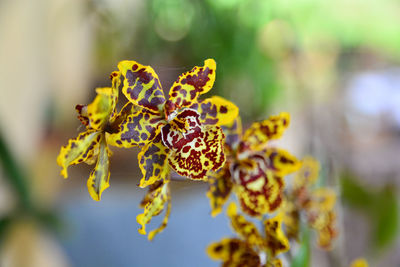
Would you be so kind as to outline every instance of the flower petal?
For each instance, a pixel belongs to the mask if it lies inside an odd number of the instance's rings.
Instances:
[[[163,124],[163,119],[159,115],[152,112],[146,109],[141,108],[137,108],[132,114],[127,114],[122,122],[118,126],[116,131],[108,136],[107,140],[111,145],[119,147],[129,148],[135,146],[142,146],[153,140],[155,138],[158,128]]]
[[[264,225],[265,233],[267,248],[271,253],[273,257],[280,253],[288,251],[290,247],[289,242],[283,231],[281,227],[282,221],[282,215],[281,213],[276,216],[275,217],[270,219],[266,219],[263,223]]]
[[[144,210],[142,214],[137,215],[136,220],[142,227],[137,231],[141,234],[146,235],[146,226],[151,220],[155,216],[159,215],[164,209],[165,204],[168,202],[167,210],[164,218],[162,223],[158,229],[154,230],[149,234],[148,239],[151,240],[156,234],[160,232],[165,228],[167,224],[170,211],[170,202],[169,181],[157,182],[154,186],[151,186],[142,203]]]
[[[128,100],[134,104],[153,111],[158,112],[162,111],[165,101],[165,97],[160,84],[159,79],[157,75],[154,70],[150,66],[146,66],[134,61],[122,61],[118,63],[118,68],[123,78],[123,84],[122,91],[124,95],[128,98]]]
[[[265,267],[282,267],[283,265],[281,260],[277,258],[271,258],[273,259],[268,259],[267,263],[266,263]]]
[[[61,174],[66,179],[68,176],[67,170],[68,166],[78,164],[85,161],[93,156],[95,150],[98,145],[101,138],[101,133],[96,131],[90,130],[92,131],[87,131],[79,134],[77,138],[73,139],[70,139],[67,145],[62,147],[60,152],[57,158],[58,165],[62,167]]]
[[[209,188],[207,193],[207,197],[208,197],[210,201],[211,211],[211,215],[214,217],[220,213],[222,209],[222,207],[225,203],[229,197],[232,190],[233,185],[231,176],[228,164],[225,164],[224,167],[217,172],[208,175],[208,180]]]
[[[225,140],[225,144],[228,149],[230,153],[232,153],[236,150],[241,138],[242,132],[242,126],[240,117],[237,117],[233,122],[228,125],[224,126],[222,126],[223,131],[226,137]]]
[[[116,116],[116,105],[118,101],[119,89],[121,82],[120,75],[121,77],[120,72],[116,71],[115,71],[110,74],[110,78],[112,82],[112,101],[111,105],[112,107],[112,111],[111,118],[115,118],[113,117]]]
[[[282,204],[284,182],[282,177],[278,176],[268,169],[268,161],[262,154],[255,154],[245,160],[240,161],[232,165],[232,175],[237,186],[233,186],[238,197],[243,211],[251,216],[259,216],[269,212],[275,211]]]
[[[109,179],[110,175],[109,166],[109,151],[105,140],[105,136],[103,134],[100,143],[100,147],[97,162],[95,167],[90,174],[87,184],[88,190],[92,198],[97,201],[100,201],[102,192],[109,187]]]
[[[223,267],[238,267],[242,266],[255,267],[261,267],[261,263],[260,258],[257,252],[253,250],[249,244],[239,239],[235,238],[225,238],[220,241],[212,244],[207,248],[207,252],[210,258],[217,260],[223,260]]]
[[[265,150],[265,154],[269,161],[268,167],[277,175],[280,176],[284,176],[296,171],[301,167],[301,162],[295,157],[286,151],[281,149],[273,148],[268,148]]]
[[[300,187],[304,185],[306,186],[313,185],[319,177],[320,165],[318,161],[312,157],[308,156],[302,159],[301,169],[297,172],[297,173],[295,177],[294,182],[295,187]]]
[[[87,105],[87,110],[89,122],[89,126],[94,129],[99,130],[103,129],[107,123],[110,119],[111,114],[113,110],[112,104],[113,102],[112,88],[96,88],[97,95],[93,102]]]
[[[199,131],[192,131],[187,134],[184,134],[177,131],[172,131],[168,124],[162,128],[163,141],[167,140],[165,143],[172,146],[169,154],[168,161],[170,165],[176,172],[182,176],[185,176],[191,179],[206,179],[207,172],[211,170],[217,171],[222,166],[225,161],[225,157],[223,149],[223,144],[224,136],[222,130],[219,126],[206,126]]]
[[[199,95],[208,92],[212,87],[214,83],[215,79],[216,64],[213,59],[208,59],[204,61],[204,66],[200,67],[196,66],[192,70],[185,73],[181,74],[171,87],[169,94],[169,100],[176,106],[180,108],[187,107],[191,106],[196,100]]]
[[[89,126],[89,121],[87,109],[87,105],[76,105],[75,108],[78,114],[78,118],[84,126]]]
[[[283,112],[276,116],[272,116],[268,119],[260,122],[253,123],[250,128],[246,130],[243,137],[243,141],[241,145],[241,150],[244,150],[248,148],[252,150],[259,150],[260,147],[265,147],[266,143],[270,140],[275,139],[279,139],[283,133],[289,125],[290,121],[290,117],[289,113]]]
[[[169,171],[169,167],[166,159],[169,151],[167,147],[162,143],[160,134],[158,134],[151,143],[150,142],[144,146],[138,156],[139,166],[143,174],[142,178],[139,186],[143,188],[154,183],[159,180],[165,179]]]
[[[229,216],[233,230],[243,239],[252,246],[256,246],[260,249],[266,246],[263,238],[255,225],[251,221],[247,221],[245,217],[237,213],[237,207],[235,203],[231,202],[228,207],[227,214]]]
[[[300,224],[300,212],[294,203],[295,202],[288,200],[290,199],[285,198],[282,205],[282,209],[283,217],[282,219],[285,226],[285,231],[288,238],[291,239],[299,240]]]
[[[221,97],[217,96],[212,96],[212,97],[198,102],[191,106],[190,108],[197,110],[200,114],[200,121],[202,124],[215,125],[219,125],[219,126],[231,124],[239,114],[239,109],[236,105],[229,101]]]
[[[318,246],[323,249],[328,250],[332,249],[332,245],[333,241],[337,235],[337,231],[334,224],[335,224],[336,218],[336,214],[334,211],[330,211],[319,217],[323,217],[323,223],[324,223],[322,227],[316,229],[318,233]],[[315,228],[313,224],[312,226],[314,228]]]

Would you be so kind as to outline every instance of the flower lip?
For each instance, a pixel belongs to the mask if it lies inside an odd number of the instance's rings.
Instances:
[[[174,148],[181,149],[185,145],[193,140],[194,138],[199,137],[201,131],[199,117],[201,116],[195,110],[189,109],[185,109],[180,112],[175,111],[169,115],[174,117],[170,120],[168,120],[169,123],[163,126],[161,130],[162,136],[162,140],[165,146],[169,147],[170,149]]]

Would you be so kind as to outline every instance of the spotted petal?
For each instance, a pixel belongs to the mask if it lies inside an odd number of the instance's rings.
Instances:
[[[219,126],[207,126],[202,127],[199,123],[199,114],[193,110],[187,109],[178,114],[172,122],[162,127],[162,138],[163,142],[170,150],[168,161],[171,167],[180,175],[193,179],[206,179],[207,172],[211,170],[216,171],[221,167],[225,161],[225,156],[223,150],[223,144],[224,136],[222,130]],[[176,125],[182,125],[180,129]]]
[[[283,231],[281,227],[282,221],[282,214],[279,214],[273,218],[269,219],[267,219],[263,222],[265,231],[266,243],[268,247],[267,248],[271,253],[271,254],[274,258],[277,254],[282,253],[288,251],[290,247],[289,242]]]
[[[226,167],[221,168],[218,172],[215,172],[209,175],[208,178],[209,190],[208,188],[207,196],[210,201],[211,211],[211,215],[214,217],[221,212],[223,206],[229,197],[232,190],[233,185],[231,175],[229,169],[229,165],[225,164]]]
[[[250,128],[246,130],[243,137],[243,141],[241,149],[242,150],[249,148],[252,150],[259,150],[260,147],[265,147],[266,143],[270,140],[275,139],[279,139],[283,133],[289,125],[290,121],[290,116],[287,112],[283,112],[276,116],[272,116],[268,119],[260,122],[253,123]]]
[[[212,96],[212,97],[200,101],[191,106],[191,108],[197,110],[200,114],[200,120],[202,124],[215,125],[219,125],[219,126],[231,124],[239,114],[239,109],[236,105],[229,101],[221,97],[217,96]]]
[[[112,107],[112,111],[111,118],[113,118],[117,115],[116,110],[116,105],[118,101],[119,89],[121,82],[120,72],[116,71],[115,71],[110,74],[110,78],[112,83],[112,101],[111,105]]]
[[[150,240],[158,233],[162,231],[167,225],[168,219],[170,212],[170,196],[168,180],[164,182],[160,182],[151,187],[150,188],[142,203],[144,209],[143,213],[138,215],[136,218],[137,222],[141,225],[141,228],[137,231],[141,234],[146,235],[146,226],[151,220],[155,216],[159,215],[164,209],[165,204],[167,203],[167,210],[164,218],[162,223],[159,228],[156,229],[149,233],[148,238]]]
[[[256,226],[251,222],[247,221],[245,217],[237,213],[237,207],[235,203],[231,202],[228,207],[227,214],[230,219],[232,227],[237,234],[249,244],[256,247],[261,248],[265,247],[265,244],[263,238],[259,232]]]
[[[268,162],[266,158],[262,155],[255,154],[245,160],[235,163],[232,168],[232,172],[235,182],[238,186],[233,187],[238,197],[243,211],[251,216],[259,216],[269,212],[275,211],[282,204],[284,182],[282,178],[276,175],[270,170],[267,168]]]
[[[113,101],[112,88],[96,88],[97,95],[93,102],[87,105],[87,110],[89,122],[89,126],[94,129],[98,130],[102,130],[110,119],[111,114],[113,110],[113,105],[112,107]]]
[[[181,108],[190,106],[196,102],[198,96],[207,92],[211,89],[214,83],[215,79],[216,64],[213,59],[208,59],[204,61],[204,66],[200,67],[196,66],[192,70],[182,74],[179,77],[174,83],[171,88],[169,94],[169,100],[176,106]]]
[[[122,61],[118,63],[118,68],[121,73],[123,80],[123,84],[122,91],[124,95],[128,98],[128,100],[134,104],[153,111],[154,112],[158,112],[162,111],[165,101],[165,97],[160,84],[158,76],[155,72],[150,66],[146,66],[134,61]]]
[[[236,150],[241,138],[242,132],[242,126],[240,117],[237,117],[234,121],[229,124],[225,126],[222,126],[223,131],[226,137],[225,140],[225,144],[228,149],[231,153]]]
[[[315,229],[317,229],[318,237],[318,243],[319,247],[326,250],[331,250],[333,241],[337,235],[337,231],[334,224],[335,224],[336,218],[336,214],[334,211],[330,211],[322,215],[324,216],[323,221],[324,223],[322,227],[318,228]]]
[[[253,267],[261,267],[261,261],[259,256],[257,252],[253,250],[251,246],[246,242],[236,238],[224,238],[219,242],[213,243],[207,248],[207,252],[210,258],[223,261],[223,267],[238,267],[242,266]]]
[[[283,267],[282,261],[280,259],[276,258],[271,258],[270,260],[269,258],[265,266],[266,267]]]
[[[158,134],[151,143],[150,142],[144,146],[138,156],[139,166],[143,174],[143,178],[140,180],[140,184],[139,186],[143,188],[154,183],[159,180],[163,179],[167,176],[169,169],[166,159],[169,151],[167,147],[162,143],[160,134]]]
[[[286,151],[281,149],[273,148],[267,148],[265,151],[265,156],[269,159],[269,163],[268,166],[276,175],[280,176],[284,176],[296,171],[301,167],[301,162],[295,157]]]
[[[93,156],[95,151],[99,144],[101,137],[101,133],[91,130],[79,134],[77,138],[73,139],[70,139],[67,145],[62,147],[60,152],[57,158],[58,165],[62,167],[61,174],[66,179],[68,176],[67,170],[68,166],[78,164],[87,160]]]
[[[105,136],[103,134],[100,142],[100,146],[99,153],[95,169],[93,169],[87,182],[88,191],[93,199],[97,201],[101,200],[101,195],[104,190],[109,187],[109,179],[110,175],[109,166],[109,151],[105,140]]]
[[[116,132],[109,135],[107,141],[112,145],[119,147],[129,148],[135,146],[142,146],[148,143],[154,139],[156,135],[158,128],[163,124],[163,118],[156,113],[154,113],[146,109],[140,108],[136,108],[131,114],[127,114],[122,122],[117,126],[119,130],[113,131]]]

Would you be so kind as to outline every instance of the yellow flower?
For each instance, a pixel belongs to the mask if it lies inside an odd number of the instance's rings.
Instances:
[[[359,259],[355,259],[350,265],[350,267],[368,267],[369,265],[367,261],[363,258],[357,258]]]
[[[280,138],[285,130],[289,125],[290,117],[288,113],[281,113],[276,116],[272,116],[268,119],[263,121],[254,123],[242,134],[240,118],[236,119],[229,127],[223,127],[226,137],[225,146],[228,156],[227,161],[223,169],[209,176],[209,190],[206,195],[209,197],[213,216],[217,215],[228,198],[231,191],[235,191],[244,212],[252,216],[259,216],[268,212],[275,211],[281,205],[284,183],[283,177],[299,169],[301,164],[296,158],[284,150],[277,148],[269,147],[269,141]]]
[[[282,266],[281,260],[275,257],[279,254],[288,251],[290,247],[289,242],[284,233],[281,227],[282,219],[282,215],[279,214],[273,218],[267,219],[263,221],[264,229],[264,236],[260,233],[255,225],[251,222],[247,221],[245,217],[237,213],[237,209],[236,204],[232,202],[229,206],[227,212],[230,219],[233,230],[238,234],[239,238],[225,238],[219,242],[212,243],[208,248],[207,251],[209,255],[212,259],[223,261],[223,266],[267,266],[275,267]],[[263,265],[261,255],[266,253],[267,259],[265,265]]]
[[[225,161],[223,146],[224,135],[219,125],[230,122],[238,115],[238,108],[232,103],[220,97],[213,97],[203,100],[198,100],[199,95],[206,93],[212,88],[215,80],[216,62],[212,59],[207,59],[202,67],[195,67],[191,70],[179,76],[170,89],[168,101],[166,100],[157,75],[151,67],[142,65],[134,61],[122,61],[117,65],[123,79],[122,92],[134,106],[134,112],[128,115],[115,132],[109,136],[108,141],[116,146],[123,147],[141,146],[142,150],[139,155],[139,163],[143,176],[140,182],[141,188],[152,184],[161,179],[165,179],[169,166],[180,175],[185,176],[191,179],[202,180],[206,179],[207,172],[211,170],[215,171],[222,167]]]
[[[112,88],[96,88],[97,95],[93,102],[87,105],[77,105],[76,110],[80,113],[78,117],[86,127],[86,131],[79,134],[77,138],[70,139],[67,145],[62,147],[57,159],[57,163],[62,167],[61,174],[65,178],[69,177],[67,171],[68,166],[78,164],[82,162],[92,164],[96,162],[96,166],[91,172],[87,184],[88,190],[93,200],[100,201],[102,192],[109,186],[109,158],[110,152],[107,145],[107,141],[106,132],[108,128],[117,123],[120,118],[115,109],[118,97],[119,75],[116,71],[111,74],[112,84]]]

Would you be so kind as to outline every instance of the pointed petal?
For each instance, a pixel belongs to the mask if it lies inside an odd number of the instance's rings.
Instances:
[[[233,230],[243,239],[249,244],[256,247],[260,248],[266,247],[262,236],[255,225],[251,221],[247,221],[245,217],[237,213],[237,207],[235,203],[231,202],[228,207],[227,214],[229,216]]]
[[[110,119],[111,114],[113,110],[112,104],[113,100],[112,92],[112,88],[96,88],[97,95],[93,102],[87,105],[87,110],[89,122],[89,126],[94,129],[99,130],[103,129]]]
[[[112,83],[112,103],[111,101],[112,111],[111,118],[113,118],[115,117],[117,113],[116,110],[116,106],[118,102],[119,90],[119,89],[121,82],[120,72],[116,71],[115,71],[110,74],[110,78]]]
[[[198,96],[207,92],[211,89],[214,83],[215,79],[216,64],[213,59],[208,59],[204,61],[204,66],[200,67],[196,66],[192,70],[185,73],[181,74],[171,87],[169,94],[169,100],[176,106],[181,108],[190,106],[195,103]]]
[[[269,160],[269,163],[268,168],[269,168],[277,175],[282,177],[287,175],[300,169],[301,165],[301,162],[295,157],[288,152],[284,150],[275,148],[267,148],[265,151],[266,158],[270,159]]]
[[[163,210],[166,203],[168,202],[167,210],[164,218],[162,223],[158,229],[154,230],[149,234],[148,239],[151,240],[156,234],[160,232],[165,228],[167,224],[170,211],[170,197],[169,186],[168,181],[157,183],[156,186],[151,187],[145,197],[146,200],[144,206],[144,210],[142,214],[137,215],[136,220],[142,227],[137,231],[141,234],[146,235],[146,226],[151,220],[155,216],[159,215]]]
[[[62,147],[60,152],[57,158],[58,165],[62,167],[61,174],[66,179],[68,176],[67,170],[68,166],[78,164],[85,161],[93,156],[95,150],[99,143],[101,137],[101,133],[91,130],[92,131],[87,131],[79,134],[77,138],[73,139],[70,139],[67,145]]]
[[[207,196],[210,201],[211,211],[211,215],[214,217],[221,212],[223,206],[229,197],[232,190],[233,184],[229,169],[229,167],[226,163],[224,167],[217,172],[209,175],[208,178],[209,190],[208,188]]]
[[[100,201],[102,192],[109,187],[109,179],[110,175],[109,166],[109,151],[105,140],[105,136],[103,134],[100,143],[100,148],[98,157],[97,162],[95,168],[91,172],[87,184],[88,190],[92,198],[96,201]]]
[[[290,247],[289,242],[283,231],[281,227],[282,221],[282,215],[281,213],[276,216],[275,217],[270,219],[266,219],[263,223],[264,225],[265,233],[267,248],[271,253],[274,258],[277,254],[282,253],[288,251]]]
[[[144,146],[138,156],[139,166],[142,172],[143,176],[141,180],[139,186],[143,188],[154,183],[159,180],[165,179],[169,171],[169,167],[166,159],[169,151],[167,147],[162,143],[160,133],[153,140]]]
[[[126,114],[125,119],[117,126],[118,130],[115,131],[108,136],[107,140],[109,144],[114,146],[128,148],[135,146],[142,146],[153,140],[155,138],[158,128],[164,123],[163,119],[159,115],[142,108],[138,108],[131,114]]]
[[[236,238],[225,238],[220,241],[213,243],[207,248],[207,252],[210,258],[223,261],[223,267],[238,267],[242,266],[253,267],[261,267],[260,257],[257,252],[253,250],[251,246],[246,242]]]
[[[243,137],[243,142],[242,144],[244,147],[240,149],[242,150],[249,148],[252,150],[259,150],[259,148],[265,146],[268,141],[274,139],[279,139],[283,133],[289,125],[290,121],[290,117],[289,113],[283,112],[276,116],[272,116],[268,119],[260,122],[253,123],[250,128],[246,130]]]
[[[146,66],[134,61],[122,61],[118,63],[118,68],[121,73],[123,80],[123,84],[122,91],[124,95],[128,98],[128,100],[134,104],[153,111],[154,112],[158,112],[162,111],[165,100],[164,94],[161,87],[158,76],[155,72],[150,66]]]
[[[236,105],[229,101],[221,97],[217,96],[212,96],[212,97],[198,102],[191,106],[190,108],[197,110],[200,114],[200,120],[202,124],[215,125],[219,125],[219,126],[231,124],[239,114],[239,109]]]

